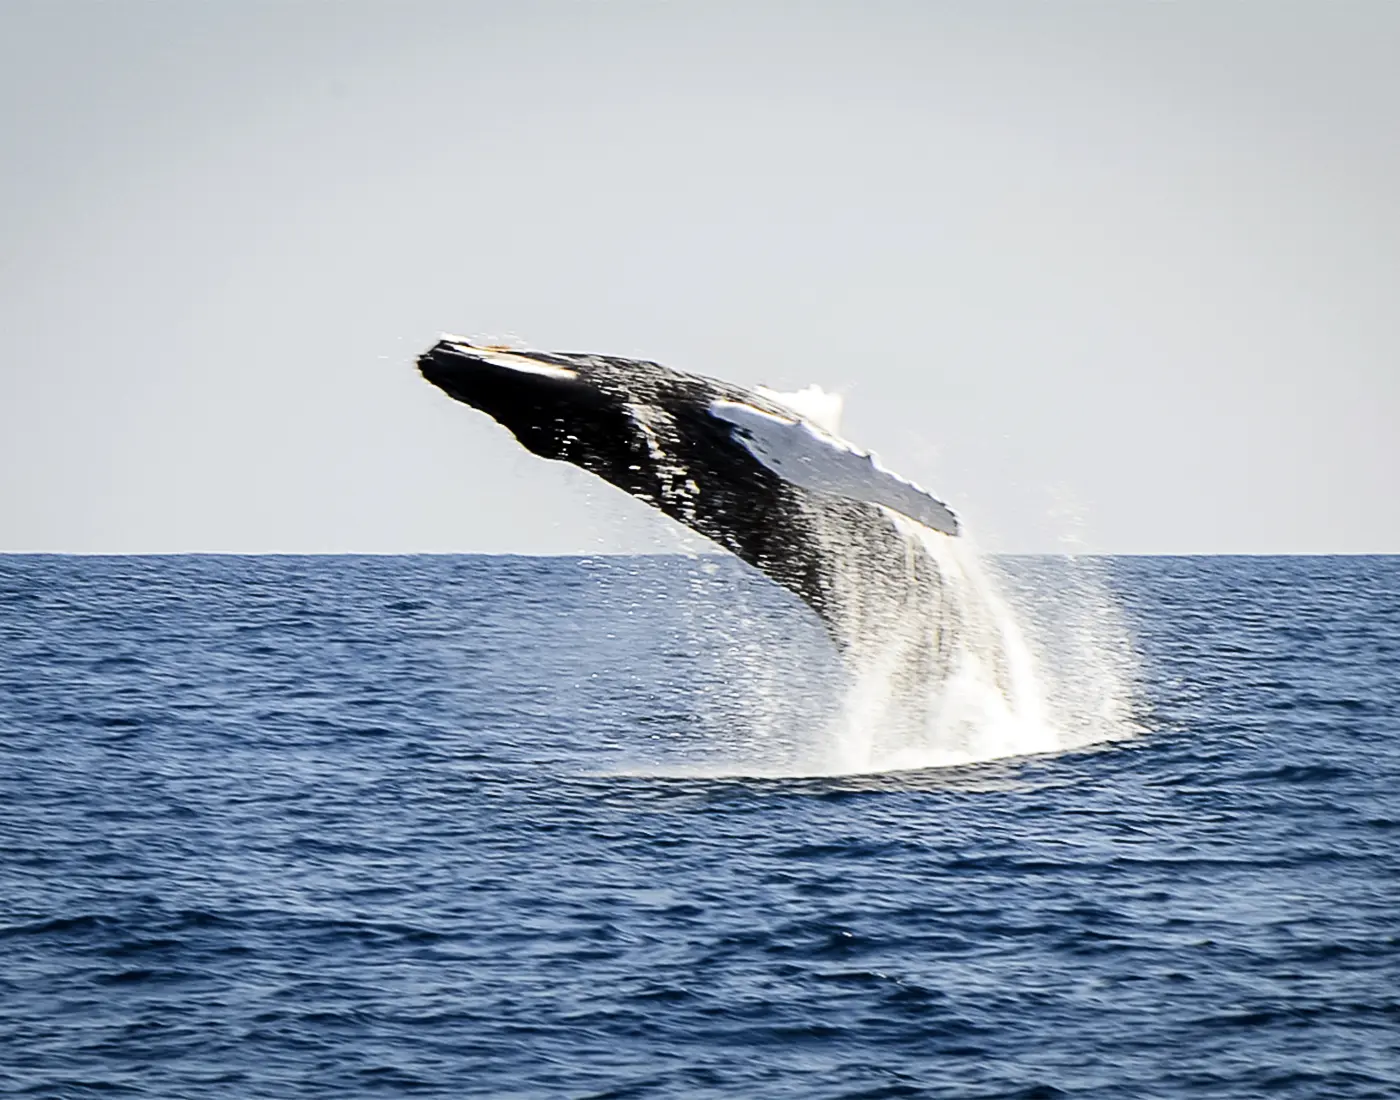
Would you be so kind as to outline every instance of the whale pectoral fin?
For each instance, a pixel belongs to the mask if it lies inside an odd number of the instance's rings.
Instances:
[[[913,483],[902,479],[880,465],[874,456],[800,418],[786,418],[737,401],[713,401],[708,408],[711,416],[729,425],[731,436],[767,469],[791,484],[811,491],[884,506],[950,537],[960,533],[959,519],[948,505]]]

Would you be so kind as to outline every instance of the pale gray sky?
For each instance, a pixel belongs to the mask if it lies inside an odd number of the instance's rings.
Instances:
[[[1067,537],[1106,552],[1400,551],[1400,63],[1400,3],[1189,2],[555,3],[0,0],[0,551],[581,551],[673,549],[662,520],[577,470],[530,457],[500,428],[418,380],[411,359],[442,332],[517,338],[535,347],[642,356],[746,384],[822,385],[847,394],[846,434],[962,508],[984,545],[1008,551],[1061,550]]]

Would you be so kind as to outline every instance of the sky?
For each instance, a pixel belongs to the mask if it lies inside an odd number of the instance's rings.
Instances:
[[[418,379],[413,360],[442,333],[645,358],[746,385],[823,386],[846,395],[845,435],[960,508],[980,546],[1003,552],[1204,553],[1400,552],[1400,4],[1272,0],[984,0],[846,3],[617,2],[0,0],[0,552],[608,552],[694,549],[674,525],[578,469],[529,456],[503,429]]]

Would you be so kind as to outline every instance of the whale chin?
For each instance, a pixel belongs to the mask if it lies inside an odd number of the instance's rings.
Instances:
[[[448,336],[417,359],[423,377],[455,399],[491,416],[536,455],[577,465],[642,500],[733,553],[809,604],[842,647],[910,610],[937,612],[941,587],[937,564],[926,548],[928,539],[958,535],[960,522],[947,504],[883,467],[874,456],[834,434],[835,417],[809,417],[771,390],[751,390],[651,362],[591,354],[547,352],[479,345]]]

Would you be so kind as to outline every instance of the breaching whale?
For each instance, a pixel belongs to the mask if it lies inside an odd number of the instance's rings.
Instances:
[[[956,537],[960,523],[951,509],[931,494],[882,467],[875,458],[769,390],[752,390],[651,362],[592,354],[544,352],[473,344],[447,336],[417,359],[422,376],[452,397],[493,417],[535,455],[575,463],[725,548],[795,594],[817,613],[840,648],[847,653],[911,615],[934,627],[947,616],[938,564],[928,549],[929,537]],[[937,641],[911,658],[919,667],[939,658]],[[932,669],[907,668],[916,677]]]

